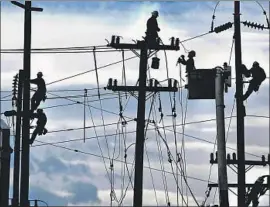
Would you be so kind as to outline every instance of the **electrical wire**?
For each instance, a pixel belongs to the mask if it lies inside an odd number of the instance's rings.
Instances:
[[[65,78],[60,79],[46,84],[46,85],[50,85],[56,83],[66,80],[82,75],[83,75],[90,72],[94,72],[94,71],[102,69],[116,64],[121,63],[122,63],[123,60],[119,60],[121,61],[118,61],[108,64],[101,66],[100,67],[85,71],[86,72],[82,72],[71,76],[69,76]],[[125,61],[133,59],[137,57],[138,56],[131,56],[133,57],[126,58]]]

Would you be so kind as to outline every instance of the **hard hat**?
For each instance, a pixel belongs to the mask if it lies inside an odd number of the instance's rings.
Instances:
[[[37,75],[39,76],[43,76],[42,72],[38,72]]]
[[[196,56],[196,52],[193,50],[189,52],[189,54],[195,57]]]
[[[154,15],[158,16],[159,15],[158,11],[154,11],[153,10],[152,15]]]
[[[37,109],[37,113],[42,113],[43,111],[43,109]]]
[[[253,67],[254,65],[255,67],[260,65],[259,64],[257,61],[254,61],[253,63]]]

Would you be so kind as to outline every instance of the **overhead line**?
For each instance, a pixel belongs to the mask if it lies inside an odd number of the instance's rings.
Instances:
[[[99,70],[103,68],[110,67],[108,66],[114,65],[120,63],[122,63],[123,60],[119,60],[121,61],[118,61],[102,66],[99,67],[95,69],[96,68],[89,70],[88,70],[84,72],[79,73],[71,76],[69,76],[65,78],[54,81],[47,84],[45,85],[50,85],[54,83],[55,83],[69,79],[85,74],[91,72],[95,72],[93,71]],[[134,56],[132,57],[126,58],[125,61],[136,58],[138,56]]]
[[[113,160],[117,162],[123,163],[127,163],[126,164],[134,166],[134,164],[127,162],[125,162],[121,160],[113,158],[114,159],[110,158],[103,156],[103,157],[99,155],[93,154],[95,153],[84,152],[79,150],[66,147],[57,145],[55,144],[51,144],[44,142],[36,140],[36,142],[38,142],[49,145],[59,148],[65,149],[66,150],[75,152],[96,157],[101,158],[103,158],[109,160]],[[204,182],[207,182],[207,180],[202,179],[190,176],[187,176],[187,178],[196,180]],[[160,169],[152,168],[154,167],[144,166],[144,168],[147,168],[152,170],[161,172],[161,170]],[[170,174],[172,174],[174,173],[164,170],[163,172]],[[215,183],[211,181],[209,181],[212,183]],[[180,176],[182,176],[181,174]]]

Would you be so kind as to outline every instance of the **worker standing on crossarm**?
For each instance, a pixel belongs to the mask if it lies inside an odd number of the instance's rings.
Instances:
[[[185,59],[184,55],[181,55],[181,59],[179,56],[178,61],[178,63],[180,63],[184,65],[186,65],[186,73],[192,72],[190,71],[197,69],[195,68],[194,59],[192,59],[196,56],[196,52],[193,50],[189,52],[188,55],[188,60],[185,60]]]
[[[31,109],[32,113],[37,109],[40,104],[40,103],[42,100],[45,101],[47,97],[46,96],[46,85],[44,79],[41,77],[43,76],[42,72],[38,72],[37,74],[37,78],[35,79],[30,80],[30,83],[38,85],[37,86],[37,91],[36,91],[31,99]]]
[[[37,113],[33,113],[31,116],[31,119],[37,118],[37,123],[36,123],[37,125],[35,129],[32,134],[31,138],[29,142],[31,144],[33,143],[37,135],[39,135],[39,136],[43,134],[44,135],[48,132],[46,128],[45,129],[46,122],[47,124],[47,119],[46,115],[43,111],[42,109],[37,109]]]
[[[250,96],[253,91],[257,92],[259,90],[260,86],[265,79],[266,79],[266,75],[264,69],[260,67],[258,62],[256,60],[253,64],[252,68],[249,71],[243,63],[242,68],[242,72],[245,76],[246,77],[250,77],[252,74],[252,78],[250,81],[248,88],[246,92],[243,96],[242,99],[245,100]]]
[[[157,18],[159,15],[158,11],[154,11],[153,10],[152,15],[148,20],[147,23],[146,40],[149,40],[147,41],[156,43],[157,42],[158,34],[159,30],[160,32],[160,28],[158,27]]]

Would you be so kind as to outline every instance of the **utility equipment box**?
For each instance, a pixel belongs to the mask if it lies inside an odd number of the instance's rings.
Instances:
[[[215,99],[215,82],[216,74],[216,70],[215,68],[213,69],[197,69],[190,72],[189,72],[187,76],[188,80],[188,85],[184,86],[188,89],[188,99]]]

